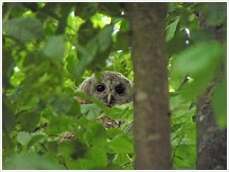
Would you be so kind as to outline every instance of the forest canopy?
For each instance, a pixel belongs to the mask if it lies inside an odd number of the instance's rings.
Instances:
[[[134,82],[134,76],[131,41],[130,25],[123,3],[62,3],[40,2],[4,2],[2,6],[2,121],[2,168],[10,170],[53,170],[80,169],[85,170],[98,169],[113,170],[117,169],[132,170],[135,157],[133,137],[133,102],[108,108],[95,99],[92,104],[80,104],[73,98],[77,95],[90,99],[90,96],[78,94],[76,90],[80,83],[93,74],[99,77],[102,71],[107,70],[119,72]],[[209,31],[200,29],[199,12],[203,13],[208,26],[218,26],[220,32],[226,33],[227,3],[197,3],[186,3],[170,2],[167,11],[166,28],[160,32],[166,32],[167,53],[168,55],[169,107],[171,115],[171,143],[172,147],[171,160],[174,169],[196,169],[196,124],[195,120],[196,112],[196,100],[217,76],[217,84],[213,92],[211,100],[217,124],[221,130],[226,130],[227,124],[226,107],[227,103],[226,88],[226,34],[220,37],[220,43]],[[96,119],[102,115],[110,116],[117,120],[123,120],[128,121],[119,128],[106,129]],[[74,134],[74,140],[58,143],[59,139],[66,131]]]

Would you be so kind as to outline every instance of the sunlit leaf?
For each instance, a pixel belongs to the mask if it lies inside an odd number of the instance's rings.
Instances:
[[[111,18],[107,16],[103,15],[105,14],[99,13],[98,12],[96,13],[91,17],[91,21],[93,22],[93,27],[96,28],[102,28],[106,26],[106,24],[110,22]]]
[[[25,145],[30,141],[31,137],[29,133],[27,132],[19,132],[17,136],[17,140],[20,144]]]

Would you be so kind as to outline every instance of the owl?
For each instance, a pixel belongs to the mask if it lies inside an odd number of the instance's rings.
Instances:
[[[111,107],[117,104],[122,104],[127,103],[132,101],[132,82],[127,78],[120,73],[116,72],[106,71],[104,71],[101,76],[101,81],[97,80],[95,76],[92,76],[87,79],[78,87],[77,91],[86,93],[103,102],[106,106]],[[98,120],[104,124],[106,128],[115,127],[119,127],[120,123],[120,122],[115,121],[110,118],[106,117],[102,118]],[[81,103],[91,103],[90,101],[82,99],[83,98],[77,98],[78,102]]]
[[[132,82],[127,78],[120,73],[117,72],[105,71],[102,74],[101,81],[97,80],[95,76],[92,76],[88,78],[78,87],[77,91],[86,93],[103,102],[106,106],[111,107],[117,104],[122,104],[127,103],[132,101]],[[99,119],[98,120],[102,123],[103,123],[106,129],[113,128],[117,128],[119,127],[121,123],[120,121],[116,121],[108,117],[103,117]],[[71,140],[74,136],[71,132],[66,132],[58,141],[58,143],[65,141]],[[90,101],[77,97],[77,101],[82,104],[91,103]]]

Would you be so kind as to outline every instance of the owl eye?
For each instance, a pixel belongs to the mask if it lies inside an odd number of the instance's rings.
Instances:
[[[100,92],[104,91],[106,87],[105,86],[104,84],[99,84],[96,86],[96,90],[99,92]]]
[[[116,92],[119,94],[123,94],[125,89],[123,86],[124,85],[119,85],[115,87]]]

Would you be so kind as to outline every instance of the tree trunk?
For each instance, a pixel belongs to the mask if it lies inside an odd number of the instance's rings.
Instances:
[[[162,169],[171,169],[171,164],[170,159],[171,155],[170,136],[169,96],[168,91],[168,74],[167,69],[168,59],[166,54],[165,31],[165,25],[166,27],[165,18],[166,18],[168,3],[128,3],[126,4],[127,15],[130,21],[132,45],[132,55],[134,67],[134,136],[136,157],[135,162],[135,169],[151,169],[155,170]]]
[[[227,170],[227,131],[221,131],[217,125],[214,117],[214,113],[211,104],[211,99],[213,91],[217,81],[220,76],[216,76],[216,77],[212,82],[203,95],[198,99],[197,110],[197,115],[196,113],[197,119],[197,170]],[[201,30],[205,30],[212,33],[216,40],[222,43],[225,34],[222,26],[209,26],[205,20],[205,17],[201,12],[199,13],[200,27]],[[214,3],[209,3],[208,6],[214,5]]]
[[[197,169],[200,170],[226,170],[227,168],[227,132],[225,131],[220,131],[220,130],[217,125],[215,120],[210,100],[211,100],[211,94],[215,83],[213,83],[213,85],[208,88],[203,96],[199,99],[197,107],[197,162]]]

